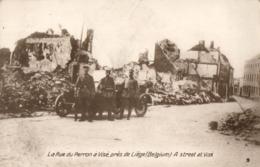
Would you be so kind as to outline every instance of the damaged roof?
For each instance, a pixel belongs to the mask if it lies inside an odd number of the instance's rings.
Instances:
[[[190,49],[188,50],[193,51],[202,51],[209,52],[209,51],[204,45],[200,43],[201,44],[198,44],[194,46]]]

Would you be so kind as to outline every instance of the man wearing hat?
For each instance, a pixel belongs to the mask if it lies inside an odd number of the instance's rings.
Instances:
[[[112,112],[115,108],[114,97],[115,99],[115,86],[114,79],[110,76],[111,74],[111,69],[107,68],[106,71],[106,76],[103,78],[102,78],[98,87],[98,88],[101,92],[102,100],[102,104],[104,108],[108,111],[108,120],[113,121],[114,118],[113,117]],[[100,111],[99,116],[101,119],[102,117],[102,111]]]
[[[124,118],[123,117],[124,109],[127,109],[128,111],[127,121],[128,120],[130,120],[131,113],[133,108],[135,107],[137,91],[138,91],[138,84],[137,80],[134,79],[134,72],[135,71],[131,70],[129,72],[129,78],[126,79],[124,83],[124,86],[122,94],[122,103],[123,101],[122,107],[120,113],[120,119]]]
[[[77,99],[76,102],[77,110],[75,114],[75,120],[77,120],[77,112],[81,112],[81,117],[80,121],[84,121],[86,118],[86,112],[88,112],[88,121],[92,122],[93,116],[93,112],[90,107],[95,95],[95,89],[94,80],[92,76],[88,74],[89,70],[89,66],[85,65],[83,67],[84,71],[84,75],[79,76],[76,82],[76,95]]]

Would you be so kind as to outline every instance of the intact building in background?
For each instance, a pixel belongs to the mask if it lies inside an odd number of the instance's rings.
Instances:
[[[243,96],[252,97],[260,97],[260,54],[253,58],[246,61],[244,68],[243,85],[243,90],[242,94]]]

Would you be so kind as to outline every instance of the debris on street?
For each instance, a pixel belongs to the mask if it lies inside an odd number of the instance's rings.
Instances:
[[[63,92],[71,89],[72,85],[65,71],[62,69],[57,68],[54,72],[50,73],[51,72],[39,72],[25,73],[20,69],[12,69],[8,70],[3,73],[5,79],[4,82],[4,86],[1,93],[0,108],[0,112],[29,112],[36,111],[42,109],[47,109],[52,107],[56,97]]]
[[[224,134],[228,134],[230,135],[234,134],[235,135],[239,135],[243,137],[249,135],[252,130],[254,129],[254,126],[257,122],[257,117],[254,115],[252,110],[250,109],[248,109],[240,113],[233,113],[228,115],[225,119],[221,121],[219,130]]]
[[[165,88],[168,85],[159,85],[158,87],[158,83],[156,84],[155,84],[154,88],[151,94],[153,98],[157,99],[155,100],[156,104],[174,104],[178,105],[195,104],[199,104],[215,102],[220,102],[222,101],[220,96],[217,94],[211,91],[202,90],[198,90],[196,87],[196,84],[193,85],[195,85],[195,89],[190,87],[184,87],[185,83],[181,86],[184,86],[180,88],[171,92],[166,91]]]
[[[209,124],[210,129],[213,130],[217,130],[218,128],[218,122],[216,121],[211,121]]]
[[[258,135],[259,137],[259,134],[260,118],[256,116],[252,110],[253,109],[248,109],[244,111],[239,113],[232,113],[228,115],[223,119],[216,123],[220,124],[219,125],[217,129],[221,134],[228,135],[236,136],[236,139],[240,140],[240,139],[248,141],[250,141]],[[212,121],[209,123],[209,127],[211,130],[215,130],[216,129],[212,129],[213,123],[211,122],[215,122],[217,121]],[[258,141],[260,141],[259,138]]]

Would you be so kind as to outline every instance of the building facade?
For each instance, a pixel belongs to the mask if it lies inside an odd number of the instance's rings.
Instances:
[[[207,83],[207,87],[211,90],[218,93],[221,97],[225,98],[229,98],[229,96],[233,95],[233,87],[234,81],[233,76],[234,70],[229,61],[227,57],[221,52],[219,48],[215,48],[214,45],[214,41],[211,41],[210,45],[209,47],[205,46],[205,41],[201,40],[198,44],[194,46],[189,50],[187,55],[181,56],[181,57],[187,59],[185,60],[189,60],[188,65],[188,75],[191,76],[198,76],[199,79],[205,83]]]
[[[260,97],[260,55],[257,55],[257,56],[247,61],[246,62],[244,68],[243,85],[243,91],[242,95],[244,96],[251,97]]]

